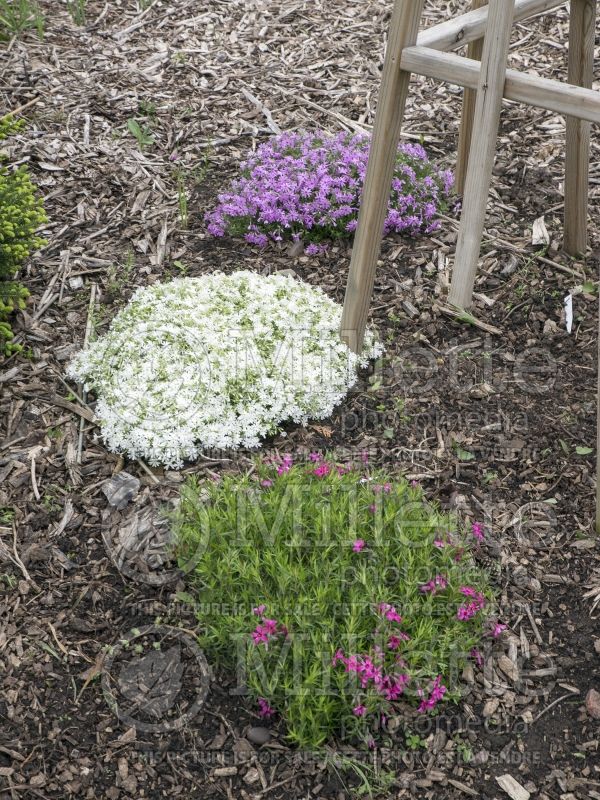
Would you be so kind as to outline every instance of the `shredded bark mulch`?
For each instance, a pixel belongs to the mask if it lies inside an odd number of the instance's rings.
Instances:
[[[2,110],[25,106],[29,126],[11,147],[39,184],[49,216],[46,247],[30,261],[23,278],[32,298],[14,325],[25,352],[4,361],[0,375],[0,798],[8,798],[342,798],[359,796],[361,779],[339,762],[345,748],[333,742],[328,755],[300,753],[288,745],[281,724],[262,721],[235,691],[235,676],[216,674],[208,686],[208,670],[194,646],[195,619],[184,599],[185,580],[164,557],[169,536],[157,509],[174,502],[185,474],[204,476],[248,465],[251,453],[210,453],[181,472],[152,469],[105,451],[93,422],[93,401],[63,381],[65,364],[87,337],[101,333],[136,287],[177,276],[246,268],[266,272],[288,268],[341,301],[351,252],[346,244],[311,259],[284,247],[260,252],[238,241],[211,239],[202,220],[246,150],[274,132],[290,128],[367,129],[372,122],[391,4],[382,0],[210,1],[87,3],[85,25],[77,28],[62,3],[40,0],[47,22],[43,41],[31,31],[9,41],[0,61]],[[430,238],[385,240],[371,314],[387,346],[385,357],[360,383],[330,420],[301,429],[291,425],[267,446],[296,454],[325,448],[342,456],[360,451],[422,483],[428,496],[466,521],[485,520],[487,540],[477,556],[494,574],[507,631],[488,654],[485,667],[464,670],[465,700],[427,721],[406,710],[412,745],[407,748],[401,725],[391,720],[387,746],[362,756],[374,792],[390,797],[600,799],[600,689],[600,549],[594,531],[597,296],[588,282],[596,280],[600,253],[598,141],[593,138],[590,193],[590,247],[586,258],[576,262],[561,253],[564,120],[547,112],[505,104],[471,325],[456,320],[445,304],[456,237],[455,218]],[[411,89],[405,135],[424,142],[432,159],[454,166],[460,104],[459,90],[416,78]],[[567,10],[515,25],[511,64],[560,79],[566,75]],[[424,24],[433,24],[466,5],[436,2],[426,8]],[[563,297],[574,294],[574,330],[565,331]],[[547,245],[532,244],[533,223],[543,216]],[[181,186],[188,192],[187,216],[178,196]],[[135,140],[135,120],[147,144]],[[118,485],[106,482],[124,471]]]

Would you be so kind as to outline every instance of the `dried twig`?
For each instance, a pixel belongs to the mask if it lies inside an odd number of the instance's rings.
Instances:
[[[90,293],[86,326],[83,346],[84,350],[88,345],[90,335],[93,323],[93,315],[96,291],[96,284],[92,282]],[[84,427],[85,422],[83,416],[82,416],[80,420],[78,442],[76,462],[79,466],[81,464],[83,443]],[[84,402],[87,400],[85,389],[82,388],[82,394]]]

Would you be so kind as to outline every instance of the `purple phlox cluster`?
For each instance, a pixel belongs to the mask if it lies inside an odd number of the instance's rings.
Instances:
[[[260,145],[241,165],[241,177],[233,181],[228,191],[218,195],[218,205],[206,215],[208,231],[213,235],[244,235],[247,242],[263,247],[270,241],[297,240],[301,237],[309,243],[305,250],[310,255],[322,251],[322,240],[349,236],[356,228],[370,146],[370,136],[366,134],[350,135],[344,131],[333,137],[321,132],[285,132]],[[422,146],[418,144],[401,144],[398,149],[391,195],[384,227],[385,233],[395,232],[413,235],[438,229],[437,212],[447,208],[453,182],[452,171],[440,170],[430,163]]]
[[[319,478],[325,478],[332,472],[332,465],[322,458],[321,454],[315,452],[310,454],[309,458],[315,465],[312,471],[315,476]]]
[[[331,468],[329,464],[325,463],[321,463],[313,469],[313,474],[317,477],[322,478],[327,476],[331,472]]]
[[[452,535],[448,532],[444,538],[439,537],[435,539],[433,543],[438,549],[442,549],[449,546],[454,546]]]
[[[388,648],[392,650],[397,650],[400,646],[403,641],[408,641],[410,638],[410,636],[401,630],[390,635],[387,644]]]
[[[484,539],[484,534],[483,525],[478,522],[473,522],[472,527],[472,533],[476,540],[481,543]]]
[[[258,698],[258,702],[259,710],[258,712],[260,717],[267,719],[273,716],[275,710],[268,702],[265,698]]]
[[[472,598],[469,602],[462,604],[457,611],[457,618],[464,621],[468,620],[475,616],[478,612],[482,610],[486,603],[484,596],[479,592],[471,587],[462,586],[459,591],[466,597]]]
[[[377,608],[378,612],[381,614],[389,621],[400,623],[402,622],[402,618],[394,607],[388,603],[380,603]]]
[[[277,467],[277,474],[281,476],[282,475],[290,471],[293,465],[293,459],[291,455],[285,454]]]
[[[390,483],[386,483],[382,485],[380,484],[375,484],[372,488],[374,494],[382,494],[380,493],[389,494],[392,488]]]
[[[344,664],[346,673],[357,673],[361,687],[365,689],[372,687],[385,699],[392,702],[398,699],[403,693],[410,680],[409,676],[405,673],[389,675],[384,674],[383,668],[379,665],[368,655],[351,655],[346,657],[341,649],[335,653],[332,663],[333,667],[340,663]]]
[[[362,539],[358,539],[354,541],[352,548],[353,552],[357,552],[358,553],[362,551],[365,547],[366,546],[366,542]]]
[[[279,623],[274,619],[269,619],[262,616],[266,610],[264,605],[260,605],[253,609],[253,613],[260,617],[260,622],[251,634],[252,639],[255,645],[264,644],[266,648],[272,639],[280,635],[287,636],[288,632],[286,626]]]
[[[438,590],[442,590],[446,588],[448,584],[447,579],[443,576],[438,574],[432,579],[419,587],[420,591],[424,593],[436,594]]]
[[[428,698],[425,698],[425,694],[422,689],[418,689],[418,694],[422,699],[418,709],[419,713],[425,713],[432,710],[442,699],[448,689],[441,683],[442,679],[442,675],[437,675],[429,689],[429,694]]]

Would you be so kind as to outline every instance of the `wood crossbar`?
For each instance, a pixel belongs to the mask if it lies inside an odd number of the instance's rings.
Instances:
[[[482,38],[486,32],[489,12],[489,6],[484,6],[424,30],[418,36],[416,45],[444,51],[456,49],[472,41]],[[513,22],[521,21],[536,14],[545,12],[564,4],[566,0],[515,0]]]
[[[592,122],[600,123],[600,92],[520,72],[516,70],[507,69],[504,90],[505,98]],[[481,66],[480,62],[450,53],[443,52],[422,46],[414,46],[403,49],[401,57],[401,69],[435,79],[477,90]]]

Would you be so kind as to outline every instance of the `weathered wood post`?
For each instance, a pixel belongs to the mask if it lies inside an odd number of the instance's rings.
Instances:
[[[463,196],[472,136],[472,131],[476,98],[476,92],[465,87],[464,91],[458,143],[457,162],[455,177],[455,187],[458,194]],[[467,49],[467,58],[481,61],[483,46],[483,39],[478,39],[469,43]],[[472,0],[471,6],[473,10],[480,8],[487,4],[487,0]]]
[[[492,174],[504,87],[508,52],[513,20],[514,0],[490,0],[488,22],[483,49],[474,116],[473,135],[466,178],[461,219],[451,286],[449,296],[450,303],[462,308],[470,307],[477,268],[484,225],[488,197]]]
[[[566,149],[564,195],[564,250],[572,256],[585,255],[587,242],[588,189],[591,123],[572,116],[566,116]],[[568,67],[568,83],[592,89],[595,34],[596,0],[571,0],[570,5]]]
[[[401,53],[404,47],[415,44],[417,37],[424,0],[396,0],[391,21],[369,157],[357,227],[352,253],[341,325],[341,337],[354,352],[362,351],[365,328],[375,279],[376,268],[391,189],[397,150],[407,97],[410,74],[400,68]]]

